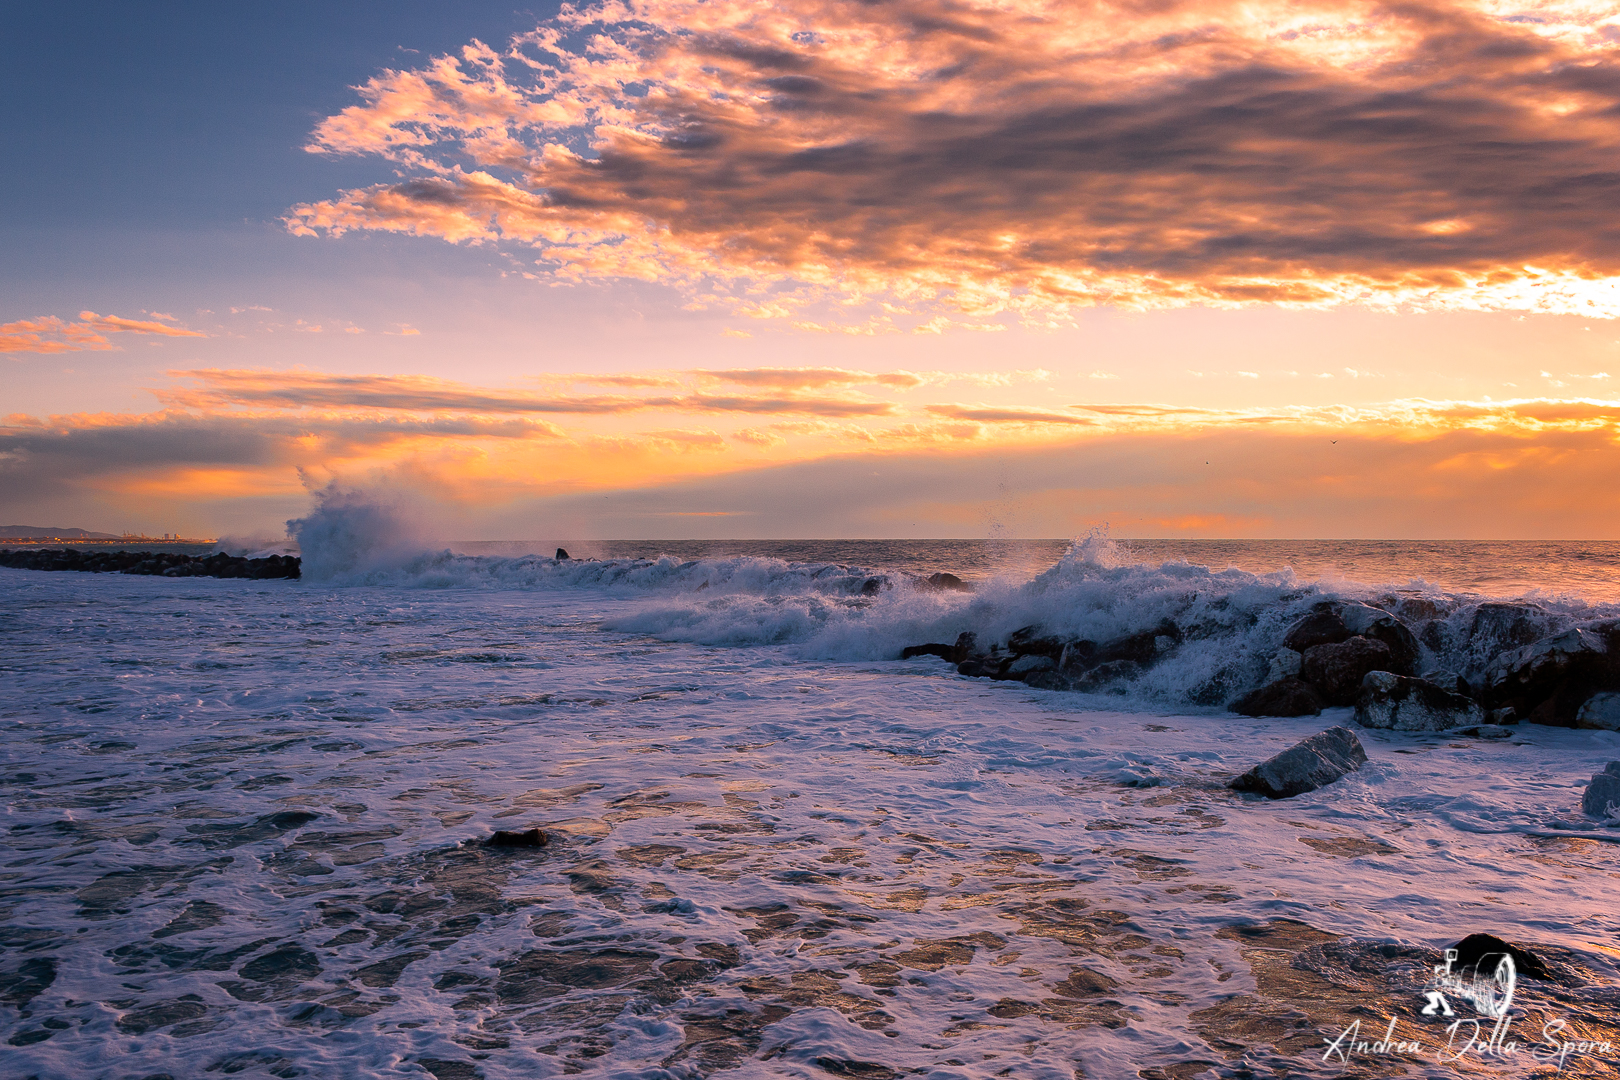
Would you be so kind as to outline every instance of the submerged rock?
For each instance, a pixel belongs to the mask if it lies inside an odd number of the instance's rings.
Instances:
[[[1516,974],[1542,980],[1549,980],[1554,977],[1541,958],[1521,947],[1490,934],[1477,933],[1466,936],[1453,947],[1456,951],[1454,966],[1460,970],[1478,969],[1483,959],[1505,954],[1513,957]],[[1485,967],[1494,967],[1494,962]]]
[[[515,847],[536,848],[545,846],[549,842],[550,836],[537,826],[525,831],[497,830],[486,842],[486,846],[497,847]]]
[[[1234,702],[1230,707],[1232,712],[1253,717],[1293,717],[1319,714],[1322,709],[1322,700],[1313,687],[1296,677],[1285,677],[1258,688]]]
[[[1363,727],[1404,731],[1438,731],[1483,723],[1483,711],[1473,700],[1422,679],[1402,677],[1387,671],[1373,671],[1364,676],[1355,705],[1355,721]]]
[[[1379,670],[1390,671],[1396,666],[1396,658],[1386,643],[1365,637],[1351,637],[1341,642],[1317,645],[1304,652],[1300,676],[1319,690],[1326,704],[1338,706],[1355,704],[1363,678],[1370,672]]]
[[[1585,814],[1595,817],[1608,817],[1608,809],[1611,805],[1620,807],[1620,762],[1610,761],[1603,772],[1593,775],[1583,795],[1582,809]]]
[[[1228,784],[1233,790],[1259,793],[1273,799],[1293,797],[1325,786],[1357,769],[1367,761],[1365,751],[1355,734],[1346,727],[1336,726],[1311,736],[1253,768]]]
[[[930,575],[917,583],[920,588],[933,591],[958,591],[965,592],[972,591],[972,587],[953,574],[941,572]]]

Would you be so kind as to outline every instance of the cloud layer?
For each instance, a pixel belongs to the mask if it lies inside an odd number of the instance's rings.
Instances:
[[[827,291],[889,299],[903,313],[942,301],[965,311],[1045,313],[1100,301],[1130,306],[1375,303],[1620,315],[1620,169],[1620,15],[1599,0],[1376,2],[1014,0],[1003,2],[785,0],[771,5],[685,0],[614,0],[562,16],[496,50],[480,43],[417,70],[384,72],[359,89],[363,101],[318,125],[312,151],[383,156],[405,177],[292,209],[288,225],[300,234],[372,229],[536,249],[541,264],[560,279],[632,278],[681,282],[700,297],[774,315]]]
[[[129,333],[175,337],[205,337],[202,333],[156,320],[135,320],[114,316],[102,316],[90,311],[80,311],[77,322],[70,322],[51,316],[0,324],[0,353],[37,353],[48,354],[75,351],[98,351],[116,348],[105,335],[109,333]]]

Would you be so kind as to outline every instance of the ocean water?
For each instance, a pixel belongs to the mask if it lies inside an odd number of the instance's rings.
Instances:
[[[171,579],[0,570],[0,799],[5,813],[0,892],[0,1075],[24,1077],[999,1077],[1552,1075],[1530,1051],[1549,1025],[1616,1046],[1570,1052],[1561,1075],[1613,1076],[1619,1062],[1620,832],[1579,816],[1582,785],[1620,752],[1620,734],[1526,726],[1499,740],[1360,731],[1370,763],[1327,789],[1275,804],[1229,792],[1224,780],[1315,730],[1350,721],[1349,709],[1291,721],[1233,717],[1223,704],[1261,677],[1290,621],[1325,596],[1381,602],[1423,632],[1427,663],[1477,673],[1493,646],[1472,630],[1481,602],[1527,596],[1547,632],[1617,613],[1616,545],[1381,544],[1368,542],[774,542],[574,546],[568,563],[508,548],[423,549],[334,507],[305,519],[303,581]],[[1168,619],[1198,632],[1139,680],[1090,696],[964,678],[938,659],[897,660],[903,646],[975,630],[986,642],[1029,624],[1102,640]],[[1477,930],[1532,945],[1557,978],[1519,981],[1511,1021],[1524,1053],[1445,1056],[1449,1018],[1421,1016],[1424,987],[1444,947]],[[1359,1018],[1374,1038],[1390,1018],[1423,1052],[1322,1060],[1330,1040]],[[553,840],[535,851],[484,848],[491,831],[537,826]],[[956,572],[973,592],[926,591],[915,579]]]

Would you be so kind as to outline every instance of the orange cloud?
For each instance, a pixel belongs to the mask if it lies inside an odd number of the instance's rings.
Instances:
[[[1390,5],[1373,0],[1182,0],[1122,6],[1099,0],[924,1],[855,5],[789,0],[765,7],[728,0],[638,0],[572,9],[498,50],[477,43],[415,71],[385,71],[359,89],[362,102],[317,125],[309,150],[382,156],[408,175],[291,209],[286,222],[299,235],[382,229],[461,242],[535,246],[555,278],[665,280],[758,309],[757,286],[771,284],[771,315],[832,292],[918,314],[918,329],[939,328],[929,307],[1045,318],[1068,307],[1359,303],[1620,316],[1620,173],[1620,76],[1612,8],[1582,0],[1540,0],[1533,18],[1489,0]],[[841,330],[897,330],[888,314]]]
[[[202,333],[156,321],[133,320],[115,316],[102,316],[90,311],[80,311],[77,322],[68,322],[53,316],[0,324],[0,353],[18,353],[27,352],[47,354],[75,351],[102,351],[114,349],[114,345],[104,336],[108,333],[132,333],[174,337],[205,337]]]

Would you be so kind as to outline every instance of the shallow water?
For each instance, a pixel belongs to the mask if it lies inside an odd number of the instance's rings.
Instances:
[[[1606,1031],[1613,1014],[1620,846],[1538,833],[1607,834],[1577,816],[1581,784],[1620,750],[1615,733],[1527,727],[1501,742],[1361,732],[1371,763],[1324,791],[1273,805],[1228,793],[1224,779],[1349,712],[1283,722],[1156,706],[1153,694],[1100,700],[965,679],[937,660],[894,661],[872,643],[994,604],[1067,604],[1114,589],[1133,613],[1169,587],[1152,571],[1098,570],[1033,593],[849,597],[824,574],[795,593],[748,592],[741,581],[800,581],[747,563],[699,568],[717,583],[697,596],[694,574],[565,584],[536,569],[437,563],[374,585],[139,578],[0,570],[6,859],[0,869],[0,1024],[10,1076],[93,1076],[628,1076],[1100,1077],[1348,1073],[1319,1050],[1358,1000],[1438,1039],[1407,969],[1348,975],[1313,961],[1291,919],[1327,940],[1404,942],[1423,957],[1477,929],[1532,943],[1566,964],[1569,986],[1522,986],[1529,1033],[1559,1010]],[[1348,1075],[1527,1073],[1526,1059],[1438,1064],[1432,1053],[1406,1063],[1364,1059]],[[1300,587],[1217,575],[1193,583],[1269,605]],[[671,614],[707,611],[754,627],[734,644],[716,643]],[[534,825],[556,837],[538,852],[479,847],[492,830]],[[760,620],[808,597],[826,605],[820,623]],[[1612,1056],[1591,1053],[1566,1064],[1566,1075],[1612,1075]],[[902,617],[892,605],[946,605]]]

